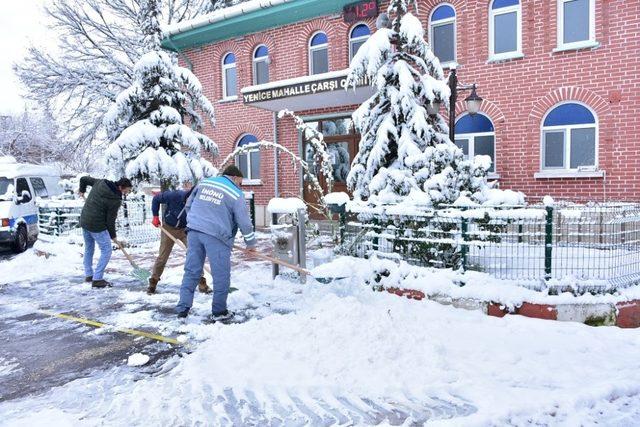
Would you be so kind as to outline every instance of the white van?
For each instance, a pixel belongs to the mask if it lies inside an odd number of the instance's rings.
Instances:
[[[36,241],[38,233],[38,210],[36,204],[38,199],[47,199],[62,193],[62,189],[58,184],[60,177],[56,169],[50,167],[18,163],[11,157],[0,157],[0,245],[9,244],[16,253],[25,251],[30,241]]]

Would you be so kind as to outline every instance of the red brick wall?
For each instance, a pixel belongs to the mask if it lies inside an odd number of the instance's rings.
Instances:
[[[489,0],[449,0],[457,12],[457,57],[459,78],[462,83],[478,83],[478,94],[485,99],[481,110],[494,122],[496,137],[496,164],[502,187],[524,191],[533,200],[546,194],[579,199],[637,199],[640,195],[640,151],[637,91],[640,86],[640,1],[618,0],[596,0],[596,39],[601,45],[597,48],[553,53],[556,43],[556,0],[522,1],[522,41],[524,58],[488,64],[488,20]],[[191,50],[186,53],[216,110],[217,125],[205,131],[219,144],[222,157],[227,156],[242,133],[252,133],[261,139],[273,140],[273,113],[243,105],[241,100],[221,103],[221,59],[230,50],[237,55],[238,89],[252,85],[252,51],[262,42],[268,46],[271,60],[270,71],[271,81],[308,75],[307,45],[310,35],[319,30],[327,32],[330,47],[329,64],[331,72],[348,67],[348,35],[352,26],[344,23],[341,16],[328,16]],[[603,178],[534,179],[540,167],[540,129],[542,116],[556,103],[565,100],[580,101],[590,106],[598,115],[599,125],[598,165],[607,175]],[[262,185],[250,188],[256,191],[258,204],[265,204],[274,194],[273,153],[263,152],[261,163]],[[280,195],[300,195],[300,176],[292,170],[291,162],[280,155]],[[298,153],[298,135],[290,118],[278,122],[278,142]],[[434,7],[442,2],[435,0],[418,0],[419,17],[427,31],[428,18]],[[352,112],[354,106],[324,112]],[[303,111],[300,115],[318,114],[323,111]],[[458,112],[464,112],[460,102]]]

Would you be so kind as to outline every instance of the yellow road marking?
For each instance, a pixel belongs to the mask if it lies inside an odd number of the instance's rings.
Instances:
[[[184,345],[176,339],[133,329],[125,328],[120,328],[96,321],[84,318],[77,317],[66,314],[52,312],[44,310],[38,310],[38,312],[45,315],[88,325],[98,328],[107,327],[111,327],[116,331],[136,336],[140,336],[159,341],[169,343],[175,345]]]

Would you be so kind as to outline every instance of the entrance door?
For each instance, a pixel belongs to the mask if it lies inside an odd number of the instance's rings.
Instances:
[[[353,159],[357,152],[360,135],[355,132],[350,118],[339,118],[309,123],[323,132],[324,140],[327,145],[327,151],[331,160],[333,171],[333,192],[344,192],[351,195],[347,188],[347,179]],[[326,178],[321,172],[320,160],[312,146],[305,141],[303,147],[305,160],[309,165],[311,171],[317,178],[324,194],[328,193],[328,184]],[[322,216],[316,208],[319,206],[318,193],[313,187],[311,180],[305,180],[303,190],[305,202],[309,205],[312,218],[321,218]]]

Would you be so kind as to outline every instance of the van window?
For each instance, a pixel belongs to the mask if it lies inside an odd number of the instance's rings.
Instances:
[[[26,178],[18,178],[16,181],[16,192],[19,197],[21,195],[23,191],[27,191],[31,197],[31,192],[28,185]]]
[[[0,177],[0,199],[4,196],[12,196],[7,194],[10,185],[12,185],[12,181],[5,177]]]
[[[34,177],[30,178],[33,189],[36,197],[47,198],[48,196],[48,192],[46,187],[42,178],[32,178]]]

